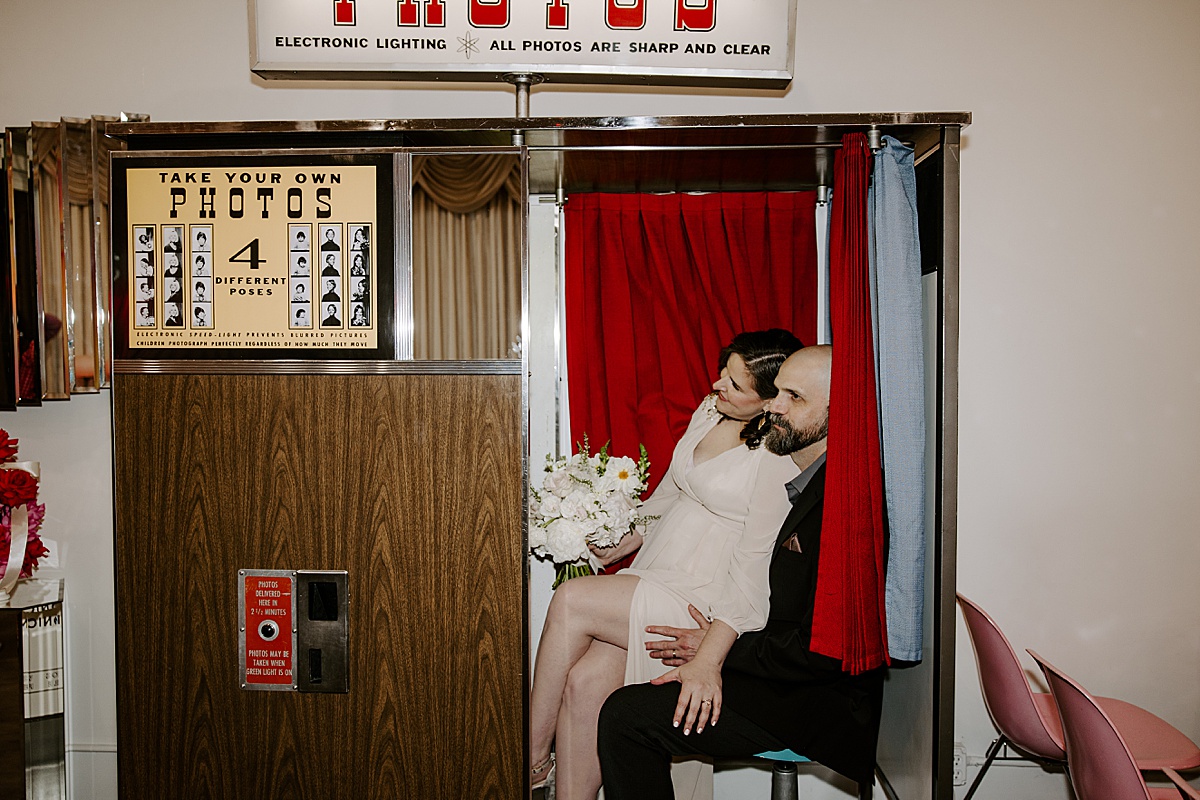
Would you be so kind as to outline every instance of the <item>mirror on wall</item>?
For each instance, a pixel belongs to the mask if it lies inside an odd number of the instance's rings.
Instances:
[[[70,374],[71,328],[67,321],[67,286],[64,255],[62,186],[60,173],[62,140],[61,122],[34,122],[31,127],[30,167],[34,209],[36,252],[41,291],[43,357],[42,362],[42,399],[69,399],[71,384]]]
[[[60,128],[59,173],[61,177],[62,195],[66,309],[66,321],[69,328],[71,393],[98,392],[102,373],[98,330],[99,325],[97,282],[94,258],[96,237],[93,205],[95,183],[91,120],[62,118]]]
[[[11,225],[0,223],[0,280],[0,410],[15,410],[17,406],[18,390],[18,358],[15,304],[15,266],[9,256],[10,248]],[[8,165],[9,159],[6,142],[0,138],[0,220],[7,222],[10,216],[8,209],[10,193],[8,189]]]
[[[111,152],[124,149],[121,142],[105,135],[105,124],[118,121],[120,117],[102,116],[92,116],[90,123],[91,149],[94,176],[92,206],[95,236],[93,253],[97,293],[97,309],[96,332],[99,358],[98,383],[101,388],[107,388],[111,385],[112,363],[112,285],[109,181]]]
[[[517,359],[521,357],[522,270],[524,194],[521,161],[517,152],[413,154],[412,161],[412,258],[413,358],[423,360]]]
[[[17,405],[40,405],[42,396],[42,354],[40,284],[37,268],[34,203],[31,185],[29,152],[31,133],[28,127],[8,127],[4,132],[6,159],[5,166],[8,246],[2,261],[11,268],[15,281],[15,308],[18,358]]]

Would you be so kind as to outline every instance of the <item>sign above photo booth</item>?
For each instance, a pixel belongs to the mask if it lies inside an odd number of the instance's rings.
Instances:
[[[487,81],[509,74],[532,73],[557,82],[718,86],[784,87],[791,82],[796,15],[795,0],[252,0],[252,70],[265,78]]]

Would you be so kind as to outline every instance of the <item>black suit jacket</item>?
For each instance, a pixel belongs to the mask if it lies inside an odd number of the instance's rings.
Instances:
[[[883,667],[854,677],[842,671],[840,661],[810,651],[825,484],[825,468],[821,467],[797,500],[778,534],[770,568],[770,612],[764,630],[743,634],[730,650],[723,668],[723,704],[740,712],[787,744],[789,748],[856,781],[868,781],[872,778],[882,699]],[[782,546],[793,533],[797,535],[801,553]]]

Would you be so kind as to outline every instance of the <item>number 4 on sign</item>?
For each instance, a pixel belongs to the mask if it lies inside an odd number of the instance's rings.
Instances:
[[[249,269],[258,269],[260,264],[266,264],[265,259],[260,259],[259,252],[259,239],[255,238],[228,259],[230,263],[234,263],[249,264]],[[249,251],[249,258],[244,258],[240,257]]]

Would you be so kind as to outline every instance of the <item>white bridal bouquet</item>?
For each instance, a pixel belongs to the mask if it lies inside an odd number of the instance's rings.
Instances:
[[[607,444],[592,455],[586,435],[577,453],[568,458],[553,459],[548,454],[541,489],[531,487],[529,543],[533,553],[550,557],[559,567],[554,586],[569,578],[593,573],[588,546],[609,547],[617,544],[631,527],[651,521],[654,517],[639,516],[637,512],[642,506],[641,494],[646,488],[650,465],[644,446],[639,445],[640,456],[638,460],[623,456],[609,456]]]

